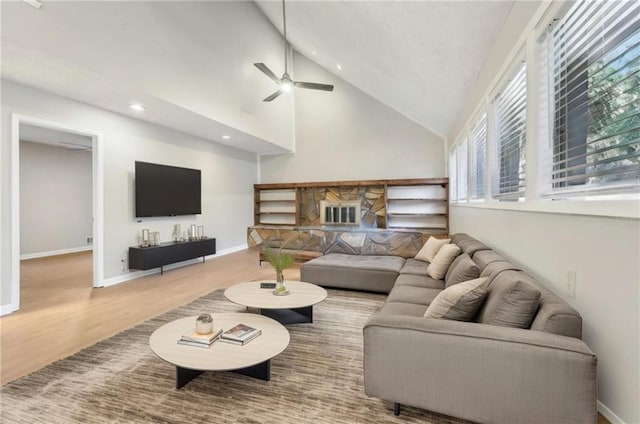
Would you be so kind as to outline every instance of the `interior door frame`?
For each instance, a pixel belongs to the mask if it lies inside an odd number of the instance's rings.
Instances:
[[[11,118],[11,256],[11,311],[19,310],[20,304],[20,161],[20,141],[19,128],[21,124],[31,125],[80,135],[90,137],[92,141],[92,199],[93,221],[93,287],[102,287],[104,279],[104,165],[103,143],[104,138],[101,133],[72,126],[61,123],[24,115],[12,113]]]

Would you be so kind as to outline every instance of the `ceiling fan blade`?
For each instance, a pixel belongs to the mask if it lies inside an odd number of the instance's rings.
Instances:
[[[254,66],[260,70],[265,74],[271,79],[277,83],[279,84],[280,83],[280,79],[263,63],[254,63]]]
[[[316,83],[306,82],[295,81],[294,83],[295,87],[318,90],[329,91],[333,91],[334,87],[333,85]]]
[[[269,102],[273,100],[285,92],[282,90],[279,90],[262,100],[265,102]]]

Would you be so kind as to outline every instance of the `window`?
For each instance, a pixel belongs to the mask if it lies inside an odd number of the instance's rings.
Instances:
[[[457,196],[458,200],[465,201],[468,197],[468,143],[466,138],[463,142],[458,145],[456,154],[458,162],[457,171],[457,185],[458,183]]]
[[[471,145],[470,184],[470,199],[484,199],[485,193],[485,178],[486,156],[486,137],[487,133],[486,114],[483,113],[474,126],[471,131]]]
[[[540,147],[543,151],[541,163],[542,193],[549,197],[555,197],[596,193],[607,194],[638,191],[640,187],[640,2],[585,2],[574,3],[562,18],[554,22],[542,43],[547,52],[541,56],[547,58],[549,63],[551,122],[549,126],[551,142],[544,140]]]
[[[493,197],[502,200],[514,200],[524,197],[525,179],[526,115],[527,92],[526,88],[526,63],[522,62],[517,68],[513,77],[496,98],[493,103],[496,123],[496,143],[495,152],[497,165],[493,177]]]
[[[449,156],[449,198],[451,202],[457,201],[457,177],[456,154],[456,149],[452,149]]]

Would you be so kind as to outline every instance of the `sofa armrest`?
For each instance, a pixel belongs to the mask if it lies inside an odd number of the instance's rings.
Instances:
[[[374,314],[364,326],[364,361],[365,391],[367,395],[483,423],[544,422],[583,423],[596,422],[596,370],[597,358],[581,340],[548,333],[481,324],[395,315]]]

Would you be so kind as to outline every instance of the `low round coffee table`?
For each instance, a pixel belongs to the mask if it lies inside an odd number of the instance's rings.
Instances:
[[[268,381],[270,377],[270,360],[282,352],[288,346],[290,337],[288,331],[284,326],[270,318],[256,314],[238,313],[212,313],[215,328],[229,329],[238,324],[242,323],[261,330],[261,335],[242,346],[216,341],[210,347],[205,348],[182,345],[177,343],[181,336],[194,328],[197,316],[183,318],[166,324],[156,330],[151,336],[149,342],[152,351],[160,358],[176,366],[176,389],[180,388],[205,371],[229,371]]]
[[[226,289],[224,293],[225,297],[232,302],[246,307],[259,309],[261,314],[268,316],[284,324],[303,323],[313,323],[313,305],[322,302],[327,296],[327,291],[323,288],[311,283],[296,281],[285,281],[286,286],[291,294],[284,296],[273,295],[273,289],[260,288],[261,281],[247,282],[236,284]],[[276,281],[266,281],[272,283]]]

